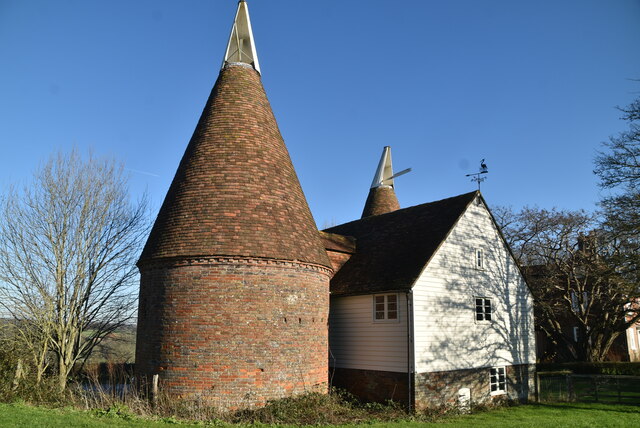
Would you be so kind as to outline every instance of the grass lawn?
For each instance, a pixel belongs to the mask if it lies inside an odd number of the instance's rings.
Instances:
[[[517,427],[521,428],[532,427],[640,427],[640,407],[631,405],[617,405],[593,403],[550,403],[506,408],[463,416],[445,418],[439,423],[427,423],[411,421],[402,421],[390,423],[373,423],[358,425],[362,427],[391,427],[395,428],[406,427],[424,427],[443,426],[452,428],[457,427]],[[85,427],[149,427],[175,426],[176,420],[154,421],[132,417],[81,411],[69,409],[48,409],[20,404],[0,404],[0,427],[62,427],[66,428]],[[229,426],[219,422],[207,424],[194,424],[206,426]]]
[[[0,403],[0,427],[56,427],[65,428],[88,427],[155,427],[168,426],[169,424],[165,422],[158,422],[130,417],[123,417],[115,415],[100,415],[96,412],[85,411],[81,411],[69,408],[55,409],[50,409],[42,407],[37,407],[21,404],[8,404]]]

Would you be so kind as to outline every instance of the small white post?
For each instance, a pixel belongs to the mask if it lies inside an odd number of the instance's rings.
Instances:
[[[158,392],[159,376],[158,374],[154,374],[152,378],[152,398],[154,406],[157,404],[158,398]]]
[[[471,405],[470,388],[461,388],[458,392],[458,401],[459,411],[462,413],[470,413]]]

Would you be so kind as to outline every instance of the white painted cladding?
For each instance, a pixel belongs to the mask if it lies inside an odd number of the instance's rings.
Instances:
[[[398,320],[380,321],[373,321],[373,295],[331,298],[329,328],[330,366],[340,368],[374,370],[396,372],[407,372],[408,362],[407,331],[407,316],[406,295],[398,292]]]
[[[484,204],[473,202],[450,233],[417,280],[413,287],[415,368],[417,372],[432,372],[504,365],[535,363],[535,340],[532,297],[514,261],[499,234]],[[490,298],[493,306],[493,321],[475,321],[475,297]],[[484,267],[479,270],[476,265],[476,249],[483,250]]]

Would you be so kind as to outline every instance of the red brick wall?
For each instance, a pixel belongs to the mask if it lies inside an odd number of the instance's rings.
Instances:
[[[212,257],[185,261],[146,263],[141,265],[141,284],[136,356],[136,373],[140,379],[159,373],[162,387],[171,394],[186,398],[203,398],[222,408],[234,408],[265,404],[266,400],[300,393],[316,388],[327,390],[327,326],[330,271],[323,267],[303,263],[268,260]]]

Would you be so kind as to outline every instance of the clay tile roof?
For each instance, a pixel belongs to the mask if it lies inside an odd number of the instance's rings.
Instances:
[[[142,254],[140,261],[169,257],[218,256],[244,256],[302,261],[331,267],[316,227],[258,74],[252,67],[244,64],[230,64],[221,71],[175,175]]]
[[[329,233],[324,231],[320,231],[320,236],[323,242],[324,246],[326,250],[350,254],[354,254],[356,250],[356,246],[354,238],[337,234]]]
[[[382,186],[376,187],[370,189],[361,218],[383,214],[397,210],[400,208],[398,200],[393,187],[387,186]]]
[[[381,215],[368,217],[348,223],[326,229],[325,232],[352,237],[356,239],[356,252],[334,276],[331,282],[331,295],[365,294],[388,291],[410,290],[425,266],[439,247],[468,206],[479,193],[472,192],[451,198],[402,209]]]

